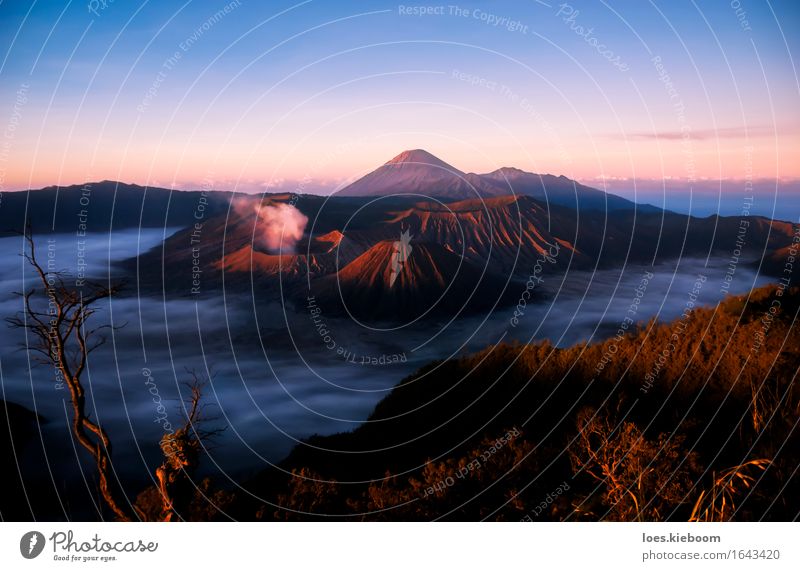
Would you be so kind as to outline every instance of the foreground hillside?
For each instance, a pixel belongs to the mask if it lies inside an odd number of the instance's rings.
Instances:
[[[746,297],[730,297],[716,307],[693,309],[671,324],[649,322],[600,343],[561,349],[548,344],[492,346],[477,354],[444,363],[433,363],[402,382],[378,405],[366,424],[350,433],[313,438],[297,447],[279,470],[264,473],[247,487],[259,500],[243,494],[234,500],[228,511],[242,518],[304,519],[333,515],[363,519],[646,520],[794,519],[797,515],[799,443],[796,428],[800,404],[796,381],[800,362],[800,333],[796,327],[800,290],[767,286]]]

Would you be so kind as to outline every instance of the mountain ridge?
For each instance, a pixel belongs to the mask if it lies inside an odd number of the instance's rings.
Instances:
[[[532,196],[545,202],[582,210],[638,210],[644,212],[662,211],[655,206],[637,203],[613,194],[582,184],[563,175],[539,174],[525,171],[516,167],[505,166],[484,174],[462,171],[423,149],[410,149],[402,152],[379,167],[338,191],[336,196],[383,196],[399,194],[416,195],[433,199],[459,200],[519,194]]]

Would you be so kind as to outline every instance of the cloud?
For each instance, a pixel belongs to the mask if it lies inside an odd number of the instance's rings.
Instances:
[[[654,140],[664,140],[677,141],[687,138],[694,140],[743,139],[770,136],[775,136],[777,132],[776,127],[764,126],[752,126],[748,127],[723,127],[715,129],[691,129],[685,132],[678,130],[673,131],[649,132],[636,131],[610,134],[608,137],[619,140],[637,141]]]

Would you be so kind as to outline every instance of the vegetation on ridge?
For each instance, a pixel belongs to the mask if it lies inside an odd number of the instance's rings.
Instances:
[[[236,500],[239,518],[307,519],[332,516],[377,520],[482,519],[515,520],[788,520],[797,516],[798,479],[795,474],[800,446],[795,428],[800,407],[796,376],[800,367],[800,337],[796,327],[800,290],[768,286],[739,297],[729,297],[714,308],[695,308],[668,325],[653,320],[599,343],[557,348],[546,342],[527,345],[498,345],[456,360],[432,364],[400,383],[376,408],[368,422],[352,432],[310,439],[296,448],[282,466],[284,472],[265,472],[248,486],[254,493],[268,499],[254,510],[251,497]]]

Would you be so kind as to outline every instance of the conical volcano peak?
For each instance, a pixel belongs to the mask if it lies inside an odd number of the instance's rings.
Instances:
[[[427,165],[441,167],[453,172],[461,172],[432,154],[422,149],[413,149],[404,151],[386,163],[386,165],[414,164],[417,165]]]
[[[340,196],[379,196],[403,194],[411,194],[423,198],[434,196],[461,199],[484,194],[489,195],[496,194],[494,186],[484,182],[477,175],[467,174],[446,163],[432,154],[422,149],[405,150],[388,162],[338,192]]]

